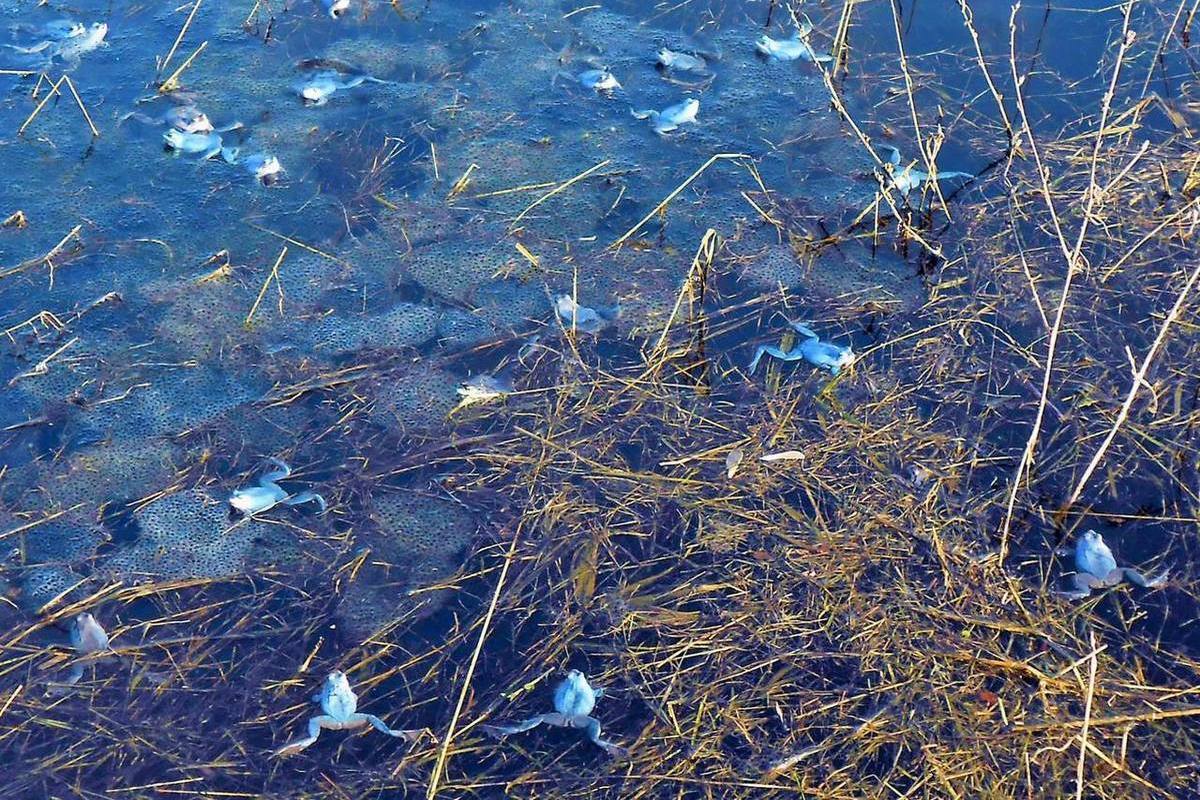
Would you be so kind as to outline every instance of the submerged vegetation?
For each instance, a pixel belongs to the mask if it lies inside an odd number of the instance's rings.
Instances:
[[[9,796],[432,797],[1190,797],[1200,790],[1195,570],[1200,382],[1194,234],[1200,215],[1192,12],[1140,0],[1096,11],[959,2],[932,12],[884,1],[563,5],[557,2],[403,3],[197,3],[150,22],[134,11],[108,23],[166,31],[158,87],[187,90],[250,128],[242,145],[278,156],[286,171],[271,187],[222,162],[195,163],[158,153],[159,130],[117,125],[135,97],[107,97],[67,64],[28,67],[1,109],[14,176],[0,192],[4,407],[0,414],[0,538],[6,587],[0,612],[0,746]],[[1171,578],[1068,598],[1076,539],[1100,530],[1121,566]],[[307,108],[294,96],[297,65],[379,77]],[[637,122],[629,109],[668,109],[693,91],[701,105],[677,131]],[[71,646],[71,621],[90,614],[105,645]],[[316,713],[350,729],[295,740]],[[616,87],[580,84],[583,70],[603,70]],[[210,61],[221,46],[246,70],[237,72]],[[756,55],[762,37],[793,57]]]

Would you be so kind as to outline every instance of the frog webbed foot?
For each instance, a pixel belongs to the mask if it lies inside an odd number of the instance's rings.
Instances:
[[[544,722],[548,722],[551,724],[561,724],[550,721],[548,717],[560,717],[563,715],[551,714],[546,714],[529,718],[519,723],[511,725],[483,725],[482,728],[486,733],[496,738],[502,738],[506,736],[531,730]]]
[[[1124,579],[1137,586],[1144,588],[1156,588],[1162,586],[1166,581],[1169,575],[1170,570],[1165,570],[1160,574],[1152,578],[1147,578],[1139,571],[1134,569],[1126,568],[1119,571],[1123,574]]]

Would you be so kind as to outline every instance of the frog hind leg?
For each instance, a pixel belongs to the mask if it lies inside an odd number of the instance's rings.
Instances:
[[[274,756],[285,756],[295,754],[307,748],[317,741],[323,728],[335,728],[339,727],[338,723],[330,716],[321,715],[310,718],[308,725],[308,735],[287,744],[273,751]]]
[[[305,491],[289,497],[281,501],[283,504],[291,506],[302,504],[308,502],[317,502],[322,513],[327,510],[327,503],[321,495],[311,491]]]
[[[622,758],[626,753],[626,749],[621,747],[601,738],[601,723],[595,718],[589,716],[581,718],[573,727],[583,727],[592,742],[603,749],[610,756],[616,758]]]
[[[791,352],[786,352],[778,347],[766,345],[761,345],[757,350],[755,356],[748,367],[749,374],[753,374],[761,358],[764,354],[773,356],[785,361],[794,361],[802,358],[797,351]]]
[[[266,460],[277,468],[262,475],[261,482],[272,482],[286,478],[291,475],[292,471],[291,467],[280,459],[271,457]]]
[[[1146,578],[1140,571],[1133,569],[1127,568],[1120,570],[1125,580],[1137,586],[1144,588],[1157,588],[1165,583],[1169,575],[1169,570],[1166,570],[1160,574],[1152,578]]]
[[[1096,577],[1088,573],[1079,572],[1072,575],[1072,583],[1073,587],[1071,590],[1055,592],[1060,596],[1073,600],[1078,600],[1088,597],[1092,592],[1093,588],[1098,588],[1104,585],[1103,580]]]
[[[408,742],[414,741],[422,732],[421,730],[414,730],[392,729],[376,716],[370,714],[360,713],[355,713],[352,718],[364,723],[369,724],[377,730],[392,737],[401,738]]]
[[[527,731],[532,729],[540,725],[544,722],[550,722],[549,717],[561,716],[563,715],[547,714],[529,718],[521,722],[511,725],[483,725],[482,728],[488,734],[497,738],[502,738],[506,736]]]

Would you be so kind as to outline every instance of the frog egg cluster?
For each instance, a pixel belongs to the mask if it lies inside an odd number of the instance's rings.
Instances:
[[[385,557],[394,557],[399,561],[407,554],[414,554],[423,560],[442,560],[456,555],[467,546],[475,531],[475,520],[467,509],[452,500],[409,493],[376,494],[372,499],[372,519],[378,524],[378,537],[372,542]]]
[[[466,509],[451,500],[409,493],[390,493],[373,496],[371,518],[375,525],[359,537],[357,544],[368,552],[368,557],[340,600],[337,614],[352,632],[365,638],[393,620],[419,618],[433,612],[446,601],[445,593],[431,591],[409,596],[409,591],[441,582],[450,577],[459,566],[462,553],[472,540],[476,529],[474,518]]]
[[[133,580],[150,577],[155,580],[174,580],[202,578],[216,579],[244,573],[249,563],[249,555],[256,541],[266,536],[265,524],[251,519],[234,522],[229,517],[227,505],[214,500],[198,490],[188,490],[157,499],[134,513],[140,534],[135,541],[119,546],[102,561],[100,569],[115,578]]]
[[[362,245],[369,252],[394,254],[398,252],[403,254],[410,248],[416,248],[438,241],[444,241],[456,237],[464,222],[444,207],[433,207],[401,197],[388,198],[395,208],[382,210],[379,220],[381,242],[373,245],[366,242],[369,237],[362,237]]]
[[[333,315],[309,328],[314,350],[339,355],[364,349],[383,350],[395,350],[405,348],[419,348],[437,336],[441,313],[439,309],[425,304],[401,303],[381,314],[361,316]]]
[[[309,305],[317,302],[323,294],[335,285],[343,268],[334,262],[315,254],[304,253],[294,258],[290,253],[279,268],[278,275],[284,297],[284,310],[289,310],[298,305]],[[278,292],[273,285],[264,298],[264,306],[260,306],[260,311],[264,316],[278,316]],[[265,280],[270,273],[269,268],[260,279]],[[257,314],[255,319],[262,323]]]
[[[155,379],[149,387],[139,387],[122,400],[94,407],[86,415],[87,423],[118,440],[139,439],[153,435],[174,435],[200,426],[243,403],[257,399],[270,387],[268,381],[260,375],[239,377],[222,370],[210,367],[197,367],[148,376]]]
[[[104,503],[128,502],[141,498],[158,487],[167,485],[177,472],[176,462],[182,457],[180,449],[164,439],[134,438],[128,440],[92,446],[77,452],[68,459],[65,466],[47,468],[41,481],[49,498],[57,505],[68,507],[83,503],[89,514]]]
[[[244,450],[249,443],[257,453],[281,453],[294,446],[297,440],[303,440],[307,431],[326,428],[336,420],[334,410],[322,406],[312,407],[301,404],[290,404],[261,407],[255,404],[244,404],[230,410],[206,427],[210,433],[213,451],[220,453],[234,453]]]
[[[400,268],[404,277],[418,284],[427,291],[444,299],[465,302],[470,295],[472,288],[491,279],[494,275],[508,271],[521,258],[515,250],[502,244],[462,239],[451,239],[446,241],[432,243],[417,249],[401,262]]]
[[[457,308],[448,308],[443,314],[438,324],[437,335],[441,345],[449,349],[466,349],[498,337],[498,330],[494,325],[480,315]]]
[[[781,286],[785,289],[797,289],[804,279],[804,271],[797,262],[791,247],[786,244],[776,244],[770,246],[762,253],[740,267],[739,278],[755,290],[769,292],[778,290]]]
[[[541,282],[508,279],[485,282],[472,293],[471,300],[476,316],[497,328],[519,331],[527,330],[531,325],[546,320],[552,313],[550,294]]]
[[[19,604],[25,610],[31,613],[40,612],[46,605],[59,598],[59,603],[70,603],[83,598],[85,594],[81,587],[87,581],[83,576],[65,567],[48,565],[29,568],[22,572],[18,582],[20,586]]]
[[[194,284],[172,302],[156,326],[156,331],[161,338],[178,346],[181,351],[202,360],[214,359],[224,350],[246,340],[242,324],[254,300],[254,295],[229,281],[215,280],[201,284]]]
[[[375,395],[377,399],[370,414],[372,420],[388,428],[400,427],[404,432],[410,434],[417,431],[439,429],[446,423],[448,415],[458,403],[457,389],[463,378],[453,374],[422,363],[416,363],[405,367],[378,385]]]
[[[99,527],[79,521],[65,521],[61,518],[29,528],[21,537],[25,563],[30,564],[42,564],[46,562],[57,562],[68,563],[84,561],[94,555],[98,547],[108,538]]]
[[[444,45],[437,43],[413,43],[399,48],[390,42],[357,37],[353,39],[341,39],[330,44],[325,51],[325,58],[353,64],[372,76],[393,75],[398,73],[415,74],[431,78],[440,77],[451,70],[452,62],[450,53]]]
[[[847,245],[837,248],[825,248],[818,253],[808,274],[806,284],[816,296],[851,301],[858,304],[871,303],[900,307],[911,310],[919,307],[922,301],[922,293],[919,278],[912,274],[912,269],[889,249],[881,247],[873,252],[864,245]]]

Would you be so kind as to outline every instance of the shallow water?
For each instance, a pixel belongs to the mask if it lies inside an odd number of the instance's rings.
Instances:
[[[481,468],[470,455],[509,440],[520,416],[456,409],[462,380],[502,369],[535,398],[558,373],[544,366],[577,346],[553,318],[552,296],[567,293],[617,319],[597,337],[578,340],[604,372],[640,364],[668,321],[706,229],[726,237],[730,261],[707,299],[705,408],[736,430],[744,408],[762,399],[743,371],[756,345],[775,341],[783,328],[772,308],[821,321],[821,335],[869,352],[867,370],[888,371],[894,349],[871,349],[923,324],[936,269],[970,251],[970,233],[999,194],[1009,145],[956,8],[879,2],[855,10],[848,70],[837,78],[847,112],[870,138],[917,159],[907,92],[897,67],[896,26],[901,28],[924,134],[944,133],[938,167],[980,175],[948,196],[951,212],[922,229],[950,254],[935,265],[915,243],[858,235],[798,261],[783,232],[811,242],[845,229],[877,195],[872,158],[836,115],[815,64],[765,62],[752,48],[759,34],[788,35],[784,11],[763,0],[671,4],[522,2],[354,3],[336,22],[311,3],[202,2],[168,65],[157,70],[193,7],[83,3],[59,10],[0,1],[0,30],[69,16],[109,24],[107,43],[74,64],[3,50],[0,68],[69,76],[100,135],[94,138],[66,86],[31,119],[48,87],[37,75],[0,75],[0,218],[21,211],[27,224],[0,228],[0,383],[0,530],[14,547],[5,564],[10,629],[33,631],[9,644],[27,660],[5,672],[4,686],[47,679],[43,653],[63,643],[67,606],[89,607],[134,650],[114,674],[138,694],[121,719],[155,755],[108,759],[74,779],[46,765],[59,744],[92,753],[113,735],[21,735],[21,796],[37,797],[83,780],[93,792],[160,781],[170,751],[207,792],[318,791],[320,766],[343,752],[322,740],[308,766],[267,767],[265,753],[300,724],[303,699],[350,653],[382,657],[367,710],[403,704],[411,721],[441,731],[459,672],[431,677],[422,659],[481,615],[492,591],[479,564],[513,515],[503,488],[458,492]],[[1014,16],[1028,117],[1045,136],[1090,132],[1114,58],[1120,10],[1025,6]],[[163,127],[124,117],[132,111],[155,117],[186,96],[220,125],[243,122],[223,143],[279,157],[285,174],[266,186],[239,165],[163,150]],[[255,482],[269,456],[296,466],[286,490],[319,489],[333,510],[276,507],[265,520],[233,524],[223,503],[232,489]],[[325,106],[304,106],[294,90],[306,58],[382,80],[337,91]],[[1010,7],[979,2],[974,18],[996,79],[1007,69]],[[699,123],[661,137],[629,110],[667,108],[686,96],[700,97]],[[1155,504],[1155,459],[1148,457],[1124,498],[1096,501],[1100,514],[1131,515]],[[1019,452],[1028,425],[992,425],[985,412],[964,421],[982,452]],[[508,672],[474,685],[499,692],[522,672],[501,619],[484,660]],[[1154,521],[1121,548],[1135,562],[1181,546],[1172,525]],[[1062,532],[1023,509],[1018,550],[1040,564]],[[670,74],[654,69],[653,52],[664,46],[705,54],[712,74]],[[619,449],[628,469],[653,471],[659,417]],[[1190,62],[1169,51],[1150,89],[1170,99],[1189,79]],[[353,753],[355,786],[420,785],[422,776],[373,780],[372,742]],[[828,47],[842,7],[808,3],[817,48]],[[835,497],[788,490],[787,499],[812,518],[838,514]],[[1193,648],[1194,633],[1178,631],[1168,609],[1148,602],[1162,640]],[[600,95],[577,84],[576,74],[607,66],[624,89]],[[1172,11],[1144,3],[1134,16],[1153,44]],[[1012,471],[1009,461],[980,467],[974,485],[984,495]],[[1034,343],[1040,335],[1033,316],[1003,320],[1013,338]],[[163,728],[186,705],[195,726],[177,746]],[[177,99],[156,96],[157,85],[203,47],[181,76]],[[1044,227],[1018,221],[1033,249],[1052,250]],[[721,156],[658,215],[657,205],[716,154]],[[1166,136],[1168,120],[1150,111],[1142,136]],[[1140,319],[1151,306],[1134,304],[1096,315]],[[628,709],[623,731],[633,733],[652,713]],[[785,382],[813,372],[803,362],[783,367]],[[210,640],[154,660],[191,635]],[[76,700],[64,718],[87,719],[87,705]],[[1045,438],[1068,429],[1056,411]],[[1138,332],[1128,344],[1141,353],[1151,336]],[[1003,387],[979,385],[982,406]],[[209,714],[193,711],[223,691]],[[919,399],[932,417],[940,398]],[[1152,59],[1139,49],[1139,79]]]

